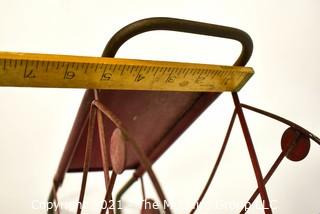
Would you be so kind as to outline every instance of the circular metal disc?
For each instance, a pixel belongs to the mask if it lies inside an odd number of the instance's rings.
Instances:
[[[110,157],[113,170],[115,173],[120,174],[124,171],[126,164],[126,142],[127,144],[125,137],[122,133],[122,131],[118,128],[116,128],[113,132],[111,137],[110,148]]]
[[[292,127],[290,127],[283,133],[281,141],[281,147],[283,152],[287,153],[286,156],[289,160],[294,161],[300,161],[304,159],[308,154],[310,149],[310,140],[309,138]]]

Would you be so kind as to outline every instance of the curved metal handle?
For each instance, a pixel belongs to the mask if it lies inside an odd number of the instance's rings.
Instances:
[[[240,55],[234,64],[238,66],[244,66],[248,61],[252,53],[253,48],[253,44],[251,39],[249,35],[245,32],[241,30],[234,28],[223,26],[211,24],[180,19],[161,17],[157,17],[153,18],[149,18],[140,20],[132,23],[126,26],[117,32],[109,41],[105,48],[102,57],[114,57],[119,48],[128,40],[133,37],[139,34],[150,31],[157,30],[165,30],[174,31],[197,34],[231,39],[238,41],[242,44],[242,51]]]

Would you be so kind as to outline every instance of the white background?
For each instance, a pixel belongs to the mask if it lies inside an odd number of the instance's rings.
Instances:
[[[288,118],[318,135],[320,134],[319,110],[320,72],[319,66],[320,52],[320,4],[318,0],[253,1],[214,1],[210,0],[184,1],[176,0],[148,1],[144,0],[130,1],[91,1],[61,0],[57,1],[39,0],[24,1],[14,0],[0,0],[0,51],[9,51],[48,53],[99,56],[109,38],[123,26],[139,19],[155,16],[168,16],[225,25],[239,28],[249,33],[254,41],[254,53],[248,65],[254,68],[256,73],[239,94],[242,101]],[[46,213],[40,209],[32,209],[32,201],[45,202],[51,185],[51,180],[55,172],[84,90],[56,89],[0,88],[0,202],[2,213]],[[164,190],[176,213],[186,213],[193,205],[206,181],[215,160],[232,112],[233,106],[230,94],[224,93],[168,151],[154,166]],[[137,58],[227,64],[231,64],[240,52],[240,45],[232,41],[168,32],[154,32],[139,36],[129,41],[119,52],[118,56]],[[276,208],[275,213],[319,213],[320,147],[312,142],[310,154],[305,160],[296,163],[285,160],[267,185],[269,196]],[[198,213],[237,213],[240,209],[233,209],[236,205],[244,203],[250,196],[256,185],[245,144],[237,122],[220,169]],[[286,126],[246,111],[246,114],[263,173],[267,171],[280,152],[280,137]],[[102,173],[91,173],[89,177],[87,192],[85,200],[90,204],[84,213],[97,213],[104,195]],[[81,178],[80,174],[67,175],[59,196],[64,203],[73,203],[77,200]],[[141,198],[138,184],[124,196],[125,206],[132,206],[128,213],[138,213]],[[119,188],[132,173],[128,172],[118,180],[115,189]],[[147,195],[151,197],[155,195],[146,176],[148,186]],[[262,213],[260,209],[252,209],[249,213]],[[256,206],[261,205],[258,198]],[[65,214],[73,211],[65,210]]]

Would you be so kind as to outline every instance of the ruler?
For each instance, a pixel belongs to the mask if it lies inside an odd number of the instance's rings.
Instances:
[[[130,59],[76,56],[5,52],[0,52],[0,86],[29,87],[78,88],[101,89],[136,90],[184,91],[207,92],[239,91],[254,73],[253,69],[249,67],[214,65],[190,63],[158,61]]]

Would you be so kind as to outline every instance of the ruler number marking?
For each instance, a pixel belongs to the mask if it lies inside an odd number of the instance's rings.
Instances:
[[[207,77],[203,76],[203,72],[204,71],[201,70],[197,71],[197,74],[199,74],[195,81],[195,83],[199,84],[203,84],[203,82],[206,78]]]
[[[108,64],[106,64],[103,72],[101,76],[100,81],[107,81],[111,80],[112,76],[112,73],[108,72],[108,69],[107,71],[108,66],[111,66]]]
[[[168,72],[170,72],[170,73],[168,77],[166,80],[166,83],[174,83],[177,77],[176,75],[172,75],[174,70],[174,69],[170,68],[168,68]],[[170,71],[172,69],[171,73]]]
[[[33,67],[31,67],[31,68],[28,72],[28,64],[29,64],[27,60],[24,72],[24,78],[27,79],[35,78],[36,77],[34,73],[33,72]],[[33,64],[34,63],[30,64],[33,65]]]
[[[144,78],[145,80],[145,77],[142,73],[141,75],[141,71],[142,67],[140,66],[138,71],[137,69],[138,72],[134,80],[135,82],[139,82],[143,80]]]
[[[70,71],[69,68],[69,64],[70,66],[69,62],[66,66],[64,77],[64,79],[69,80],[73,80],[71,79],[75,78],[76,75],[74,71]]]

